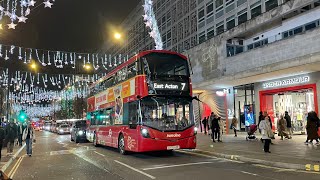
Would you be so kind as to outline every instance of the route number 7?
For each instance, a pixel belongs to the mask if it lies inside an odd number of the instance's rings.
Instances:
[[[186,85],[186,83],[181,83],[182,87],[181,90],[183,91]]]

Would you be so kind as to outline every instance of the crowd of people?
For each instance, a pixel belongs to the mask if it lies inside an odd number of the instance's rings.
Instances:
[[[20,123],[15,123],[13,119],[6,123],[1,123],[0,126],[0,161],[2,156],[1,152],[2,148],[6,146],[7,148],[7,156],[12,156],[13,154],[13,150],[15,145],[20,146],[22,146],[23,141],[27,142],[26,143],[26,147],[27,155],[30,156],[32,155],[32,144],[35,140],[35,135],[34,130],[30,123],[25,123],[23,124],[19,122]]]
[[[260,112],[259,117],[258,125],[257,126],[261,135],[261,140],[264,144],[264,152],[271,153],[270,148],[270,144],[272,144],[272,139],[275,139],[275,135],[274,126],[271,118],[266,111],[264,112]],[[221,136],[223,133],[223,123],[220,117],[219,117],[212,112],[210,116],[206,117],[202,120],[203,129],[205,134],[210,134],[214,143],[217,138],[218,142],[222,142]],[[320,145],[319,141],[320,137],[320,119],[315,111],[308,112],[306,128],[307,135],[307,139],[305,143],[307,145],[316,141],[316,145]],[[293,134],[291,117],[287,111],[285,111],[284,115],[280,115],[280,116],[277,122],[277,126],[278,134],[281,140],[284,140],[284,138],[291,139]],[[234,116],[231,123],[230,127],[234,132],[234,136],[237,137],[237,127],[238,121],[236,117]]]

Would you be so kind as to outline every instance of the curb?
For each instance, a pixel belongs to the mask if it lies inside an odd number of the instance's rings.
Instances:
[[[300,164],[295,164],[279,162],[268,161],[259,159],[248,158],[246,157],[235,155],[231,155],[213,152],[205,151],[197,149],[193,149],[195,150],[181,150],[178,152],[184,152],[188,153],[190,151],[194,153],[198,153],[199,154],[213,156],[215,157],[227,159],[249,163],[259,164],[273,167],[289,169],[300,170],[312,172],[320,172],[320,165],[316,164],[304,164],[306,165]]]
[[[10,166],[14,159],[16,159],[16,158],[25,147],[26,146],[25,142],[19,150],[18,148],[18,150],[9,160],[3,167],[2,165],[1,171],[4,172],[5,172],[6,169]]]

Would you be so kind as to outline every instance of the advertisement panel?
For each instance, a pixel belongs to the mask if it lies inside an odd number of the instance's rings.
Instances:
[[[93,112],[95,109],[95,96],[88,98],[87,101],[87,111],[89,112]]]
[[[249,126],[253,124],[254,124],[254,120],[253,107],[252,105],[246,105],[244,106],[245,122],[245,126]]]
[[[106,104],[108,102],[107,99],[107,91],[104,91],[96,95],[95,96],[95,107],[96,109],[100,107],[100,105]]]

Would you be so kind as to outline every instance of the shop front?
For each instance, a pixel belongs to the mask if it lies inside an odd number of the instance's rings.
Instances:
[[[272,120],[273,124],[273,128],[276,132],[278,119],[287,111],[291,117],[292,128],[294,133],[299,134],[304,134],[305,132],[306,120],[308,112],[312,111],[316,111],[318,114],[318,100],[317,91],[319,82],[320,72],[305,74],[289,77],[278,79],[260,83],[256,83],[256,92],[258,92],[259,104],[257,111],[267,111]]]

